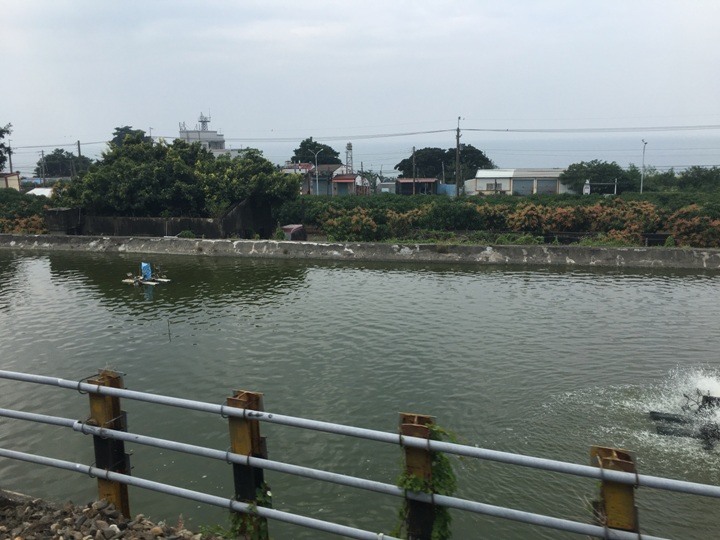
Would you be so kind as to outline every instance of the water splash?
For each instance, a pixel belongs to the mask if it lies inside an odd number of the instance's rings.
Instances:
[[[646,412],[651,410],[665,412],[673,414],[682,414],[696,411],[703,395],[720,396],[720,371],[707,367],[675,367],[664,380],[655,385],[650,385],[633,399],[626,400],[625,405],[633,409]],[[720,410],[707,410],[708,414],[702,415],[705,420],[713,419],[720,422]]]

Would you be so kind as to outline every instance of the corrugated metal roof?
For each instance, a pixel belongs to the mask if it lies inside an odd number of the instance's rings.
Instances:
[[[45,196],[49,198],[52,196],[53,188],[49,188],[37,187],[39,188],[34,188],[27,192],[26,194],[30,195]]]
[[[343,175],[338,175],[332,178],[332,182],[335,183],[354,183],[358,177],[357,175],[351,174],[341,174]]]
[[[516,169],[479,169],[476,173],[475,178],[479,179],[510,178],[557,178],[566,170],[562,168],[518,168]]]
[[[421,183],[431,183],[438,182],[438,178],[415,178],[417,179],[409,178],[398,178],[396,181],[400,183],[414,183],[412,182]]]
[[[562,168],[524,168],[515,170],[513,178],[558,178],[566,170]]]
[[[512,178],[515,169],[479,169],[476,173],[475,178],[491,178],[489,179],[498,178]]]

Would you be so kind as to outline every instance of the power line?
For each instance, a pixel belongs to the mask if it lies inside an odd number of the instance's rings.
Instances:
[[[18,149],[41,149],[51,147],[59,148],[66,147],[76,147],[77,141],[72,143],[54,144],[37,145],[17,146],[12,146],[13,150]],[[82,145],[107,144],[110,142],[108,141],[94,141],[90,142],[81,142]]]
[[[520,128],[516,129],[512,128],[464,128],[464,131],[502,133],[623,133],[640,132],[685,131],[714,130],[720,129],[720,125],[692,125],[690,126],[662,126],[640,127],[619,127],[597,128],[532,128],[528,129]]]
[[[566,133],[622,133],[645,132],[695,131],[708,130],[720,130],[720,124],[707,124],[703,125],[663,126],[628,127],[614,127],[592,128],[588,127],[570,128],[463,128],[462,131],[473,132],[498,133],[537,133],[541,134]],[[448,129],[387,133],[335,135],[313,138],[318,141],[363,140],[406,137],[411,136],[447,133],[454,133],[456,128]],[[224,140],[231,142],[291,143],[303,139],[300,137],[233,137]],[[73,147],[78,143],[64,143],[60,144],[30,145],[13,147],[19,149],[26,149],[56,147]],[[83,145],[108,144],[110,141],[92,141],[90,142],[82,142]],[[168,137],[160,135],[153,138],[161,138],[174,139],[179,137],[175,136]]]

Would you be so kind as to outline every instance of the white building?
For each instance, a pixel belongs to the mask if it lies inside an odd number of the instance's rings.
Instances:
[[[179,136],[178,138],[189,143],[200,142],[203,147],[211,151],[217,157],[223,155],[228,155],[235,157],[240,154],[240,150],[234,149],[226,149],[225,144],[224,135],[212,130],[207,129],[210,121],[210,117],[205,117],[201,112],[198,122],[194,130],[187,129],[185,122],[179,123]]]
[[[465,195],[487,195],[498,194],[519,195],[523,196],[535,194],[551,194],[574,193],[559,181],[559,177],[566,170],[561,168],[527,168],[523,169],[481,169],[476,172],[475,178],[464,181]]]

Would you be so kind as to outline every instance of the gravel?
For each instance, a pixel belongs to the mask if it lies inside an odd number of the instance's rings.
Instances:
[[[0,540],[39,540],[43,539],[86,540],[136,539],[149,540],[164,538],[171,540],[214,540],[218,537],[186,530],[181,515],[174,527],[163,522],[153,523],[140,514],[131,519],[122,516],[114,506],[103,500],[80,506],[69,503],[58,505],[6,491],[0,490]]]

